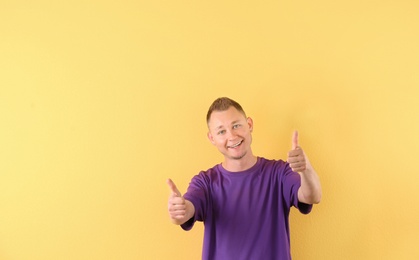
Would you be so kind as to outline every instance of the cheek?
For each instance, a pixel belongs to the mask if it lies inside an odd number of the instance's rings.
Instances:
[[[249,139],[251,142],[252,138],[252,135],[250,130],[249,132],[247,132],[245,136],[246,136],[246,139]]]
[[[215,145],[218,146],[224,146],[224,145],[226,141],[226,140],[225,138],[221,138],[222,137],[213,140],[215,140]]]
[[[241,130],[239,133],[238,131],[238,135],[245,137],[247,137],[251,135],[251,133],[250,129],[245,129]]]

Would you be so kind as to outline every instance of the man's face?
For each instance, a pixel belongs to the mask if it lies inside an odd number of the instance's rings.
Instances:
[[[251,133],[253,129],[253,123],[251,118],[247,118],[234,107],[230,107],[227,111],[214,111],[211,115],[208,125],[209,128],[208,137],[212,144],[216,146],[219,151],[224,155],[226,160],[229,159],[238,160],[243,158],[247,155],[252,156],[250,147],[252,140]]]

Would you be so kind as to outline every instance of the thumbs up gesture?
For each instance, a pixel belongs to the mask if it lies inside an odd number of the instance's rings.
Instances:
[[[168,204],[168,211],[171,219],[174,224],[176,224],[180,225],[184,223],[190,219],[193,215],[195,210],[193,204],[189,201],[184,199],[182,195],[176,186],[174,182],[170,179],[169,180],[168,178],[167,183],[170,189],[171,193],[169,197]]]
[[[299,145],[298,140],[298,132],[294,131],[292,138],[292,149],[288,152],[288,156],[287,161],[294,172],[299,172],[301,173],[307,170],[311,166],[304,152]]]
[[[311,165],[307,157],[299,145],[298,140],[298,132],[294,131],[292,139],[292,149],[288,153],[288,157],[287,161],[294,172],[299,172],[301,177],[301,185],[298,191],[298,201],[308,204],[316,204],[320,202],[322,195],[322,191],[320,181],[318,176],[316,172]]]

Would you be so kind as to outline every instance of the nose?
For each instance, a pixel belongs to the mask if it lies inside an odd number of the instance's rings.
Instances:
[[[236,132],[233,130],[228,130],[227,133],[228,140],[234,140],[237,136]]]

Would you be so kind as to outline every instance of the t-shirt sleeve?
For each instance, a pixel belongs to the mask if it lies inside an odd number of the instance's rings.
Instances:
[[[191,230],[194,225],[195,221],[204,221],[207,213],[208,197],[209,196],[205,179],[205,173],[201,173],[193,177],[189,186],[186,193],[184,194],[184,198],[189,201],[193,204],[195,209],[195,213],[193,217],[185,223],[181,225],[182,229],[187,230]]]
[[[298,191],[301,185],[301,178],[299,174],[295,172],[293,172],[288,163],[286,163],[284,172],[284,176],[282,181],[283,185],[283,195],[289,209],[292,206],[296,207],[301,213],[306,214],[310,213],[312,209],[312,204],[306,204],[298,201]]]

